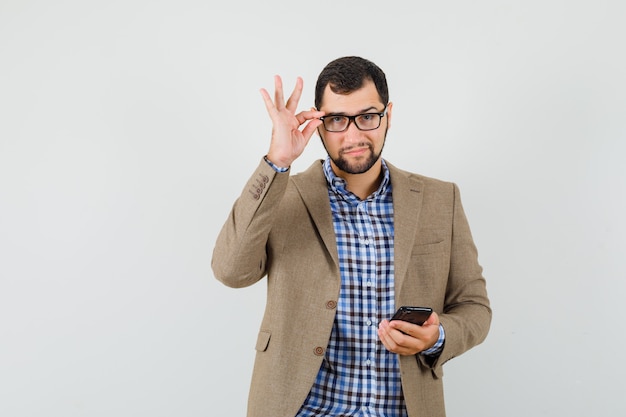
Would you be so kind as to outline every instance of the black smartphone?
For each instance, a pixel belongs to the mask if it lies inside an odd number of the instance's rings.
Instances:
[[[432,309],[428,307],[402,306],[398,308],[391,320],[401,320],[416,324],[421,326],[429,317],[432,313]]]

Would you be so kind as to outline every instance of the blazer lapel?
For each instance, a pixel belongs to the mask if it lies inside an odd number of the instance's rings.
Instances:
[[[291,177],[293,182],[310,214],[312,219],[315,224],[327,250],[339,270],[339,265],[336,241],[329,199],[326,179],[323,172],[322,161],[320,160],[315,162],[304,172]]]
[[[389,169],[391,182],[393,189],[394,223],[394,244],[395,286],[397,290],[401,289],[407,271],[416,234],[423,198],[422,194],[423,190],[423,185],[422,181],[406,172],[402,171],[385,161]],[[399,291],[396,291],[396,298],[397,298]]]
[[[422,197],[423,185],[422,181],[406,172],[402,171],[385,161],[389,169],[391,182],[393,189],[394,223],[394,254],[396,290],[401,288],[409,263],[422,204]],[[328,197],[328,189],[322,166],[322,161],[317,161],[303,173],[292,176],[292,180],[317,228],[327,250],[337,267],[339,266],[336,241]]]

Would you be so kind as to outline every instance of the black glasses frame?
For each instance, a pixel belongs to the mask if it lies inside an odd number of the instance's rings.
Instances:
[[[359,114],[351,116],[343,115],[333,115],[323,116],[319,118],[323,123],[324,129],[328,132],[333,133],[337,133],[346,131],[349,127],[351,123],[354,123],[358,130],[365,131],[377,130],[380,126],[383,118],[386,114],[387,109],[386,105],[382,112],[371,112]],[[363,129],[360,127],[356,121],[356,118],[368,115],[379,115],[379,122],[377,126],[373,128]],[[329,130],[326,126],[325,119],[333,117],[343,117],[348,119],[348,122],[345,128],[341,130]]]

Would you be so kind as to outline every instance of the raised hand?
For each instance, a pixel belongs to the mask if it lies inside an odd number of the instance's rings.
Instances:
[[[267,157],[271,162],[280,167],[288,167],[301,155],[317,127],[322,123],[319,119],[325,113],[313,109],[295,114],[303,89],[303,78],[298,77],[293,91],[286,103],[284,99],[282,81],[279,75],[274,76],[275,87],[274,102],[265,88],[260,90],[273,125],[271,141]]]

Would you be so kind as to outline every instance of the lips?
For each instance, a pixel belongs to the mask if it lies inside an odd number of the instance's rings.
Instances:
[[[358,156],[372,149],[369,145],[358,145],[358,146],[347,148],[340,151],[340,155],[347,155]]]

